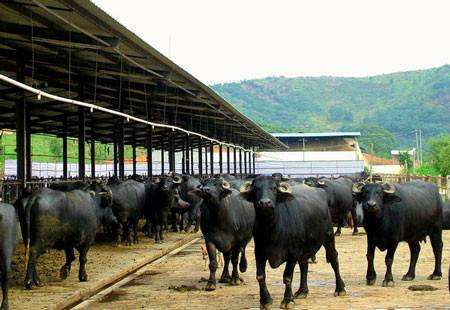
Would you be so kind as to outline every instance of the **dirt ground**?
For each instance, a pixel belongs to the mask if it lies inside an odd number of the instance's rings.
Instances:
[[[12,265],[13,277],[9,294],[10,309],[52,309],[57,308],[70,298],[79,295],[83,295],[89,290],[102,284],[112,277],[148,259],[155,259],[165,254],[200,235],[191,233],[169,233],[166,237],[166,242],[159,244],[155,244],[154,240],[141,235],[139,244],[128,246],[115,246],[115,243],[100,235],[100,240],[90,249],[86,266],[89,282],[78,282],[78,253],[76,252],[77,259],[72,263],[72,269],[68,279],[60,280],[59,271],[65,260],[64,251],[51,250],[39,258],[37,268],[43,286],[36,288],[34,285],[32,290],[25,290],[23,284],[24,278],[23,245],[19,243]]]
[[[434,260],[430,243],[423,244],[416,271],[416,280],[409,282],[401,281],[401,277],[407,270],[409,262],[409,250],[406,243],[402,243],[397,250],[393,267],[395,286],[387,288],[381,286],[385,271],[384,254],[377,250],[375,264],[378,277],[375,286],[365,285],[366,259],[366,235],[352,236],[350,229],[343,229],[343,235],[337,238],[337,248],[339,252],[341,273],[346,285],[347,295],[343,297],[333,297],[335,283],[331,267],[326,263],[323,249],[318,253],[318,263],[309,265],[309,295],[307,299],[296,299],[296,309],[431,309],[450,309],[450,298],[447,281],[450,258],[450,231],[444,231],[443,274],[443,280],[431,281],[425,279],[433,270]],[[225,284],[219,284],[215,292],[207,292],[203,290],[205,283],[203,278],[207,278],[209,273],[205,267],[200,248],[204,241],[200,240],[164,261],[147,266],[143,275],[96,301],[92,301],[86,308],[91,309],[252,309],[259,308],[259,290],[255,275],[255,267],[253,251],[253,244],[249,245],[248,253],[249,265],[248,271],[242,276],[246,282],[241,286],[229,286]],[[282,282],[283,264],[280,268],[273,270],[269,268],[267,272],[268,288],[272,295],[274,308],[278,307],[283,297],[284,286]],[[431,285],[434,291],[414,291],[407,288],[413,285]],[[294,292],[299,287],[299,271],[297,267],[294,279]]]

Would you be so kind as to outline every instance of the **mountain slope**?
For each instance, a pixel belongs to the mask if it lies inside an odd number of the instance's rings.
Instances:
[[[322,77],[301,77],[295,78],[275,77],[231,83],[213,85],[212,88],[232,104],[240,111],[255,121],[268,131],[301,131],[305,132],[351,130],[365,131],[368,127],[375,128],[376,134],[372,128],[369,134],[381,136],[385,134],[384,128],[392,133],[396,139],[396,146],[412,146],[414,142],[414,129],[421,128],[425,139],[443,133],[450,133],[450,64],[437,68],[382,75],[364,78]]]

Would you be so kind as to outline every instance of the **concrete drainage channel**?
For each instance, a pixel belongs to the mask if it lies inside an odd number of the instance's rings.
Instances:
[[[140,262],[136,265],[132,267],[122,271],[86,290],[81,292],[77,292],[63,301],[55,305],[54,309],[83,309],[87,307],[92,303],[100,300],[113,291],[113,290],[126,284],[140,276],[145,272],[145,267],[159,263],[178,253],[187,247],[201,239],[200,234],[193,234],[181,240],[157,256],[153,256]]]

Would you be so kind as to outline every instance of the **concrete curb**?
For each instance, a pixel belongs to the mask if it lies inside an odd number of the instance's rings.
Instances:
[[[196,233],[194,234],[187,234],[185,238],[181,239],[171,246],[165,249],[156,251],[134,265],[94,284],[92,287],[77,291],[63,301],[56,304],[52,309],[69,309],[71,308],[101,291],[106,287],[111,285],[121,280],[130,274],[134,273],[139,269],[148,264],[160,258],[165,255],[199,237],[201,237],[201,233]]]

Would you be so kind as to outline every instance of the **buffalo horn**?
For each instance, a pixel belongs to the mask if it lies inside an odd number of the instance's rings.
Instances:
[[[230,183],[224,180],[222,180],[223,183],[222,184],[224,189],[230,189]]]
[[[352,192],[356,194],[356,193],[360,193],[362,189],[365,184],[362,182],[357,182],[352,185]]]
[[[281,182],[278,187],[278,189],[280,192],[287,193],[292,193],[292,189],[290,185],[286,182]]]
[[[248,181],[247,181],[240,187],[240,191],[241,193],[248,192],[250,191],[252,186],[252,182]]]
[[[389,182],[384,182],[382,185],[384,193],[389,194],[393,194],[396,190],[395,186],[393,186],[395,185]]]

